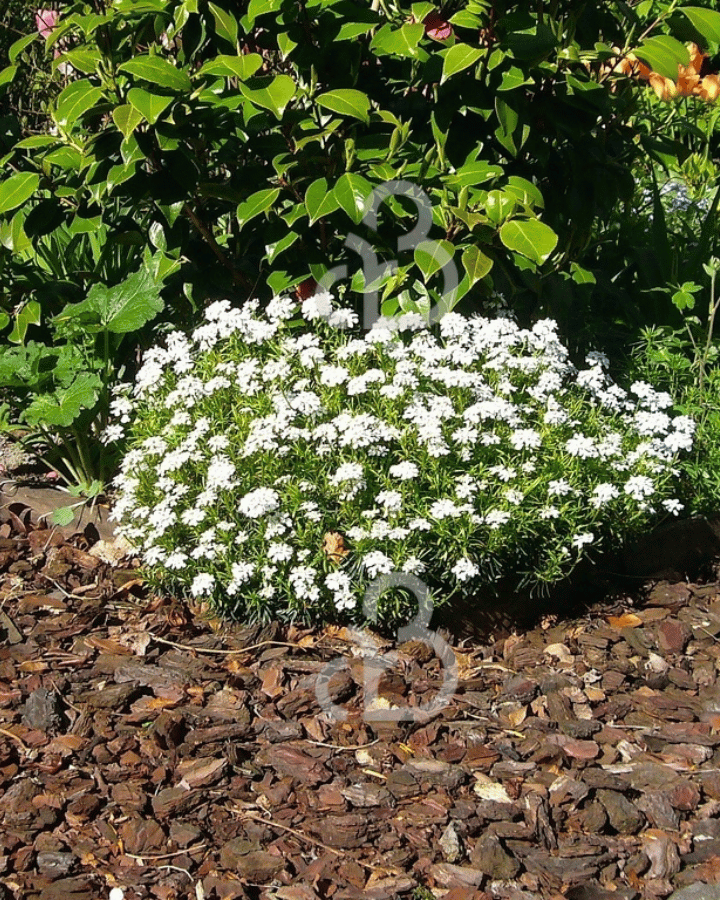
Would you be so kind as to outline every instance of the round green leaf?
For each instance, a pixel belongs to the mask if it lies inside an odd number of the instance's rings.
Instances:
[[[8,212],[23,204],[37,189],[39,185],[39,175],[31,173],[20,173],[11,176],[0,183],[0,214]]]
[[[365,123],[369,122],[370,101],[367,95],[354,89],[328,91],[316,98],[319,105],[334,112],[356,118]]]
[[[539,264],[544,262],[554,250],[558,242],[558,236],[550,227],[536,219],[528,220],[520,220],[516,219],[505,223],[500,229],[499,233],[501,241],[509,250],[517,252]]]

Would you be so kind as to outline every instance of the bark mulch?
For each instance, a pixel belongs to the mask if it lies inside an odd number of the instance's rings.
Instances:
[[[370,721],[363,709],[364,668],[374,665],[371,651],[356,644],[345,628],[224,627],[172,599],[146,597],[135,569],[111,543],[99,540],[91,528],[68,539],[35,527],[28,511],[16,506],[0,527],[0,899],[95,900],[120,887],[129,898],[256,898],[260,900],[381,900],[395,898],[599,900],[707,896],[692,884],[720,885],[720,593],[717,583],[655,582],[634,597],[603,602],[571,620],[547,619],[532,630],[493,634],[455,648],[460,678],[453,701],[427,722]],[[427,645],[415,641],[398,646],[374,637],[380,653],[394,654],[381,679],[379,708],[425,704],[440,684],[441,664]],[[348,712],[345,721],[329,721],[316,698],[316,680],[328,662],[340,656],[349,662],[329,683],[330,697]]]

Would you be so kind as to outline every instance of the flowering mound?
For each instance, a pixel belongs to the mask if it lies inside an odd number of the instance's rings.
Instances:
[[[575,370],[549,319],[523,331],[510,318],[489,319],[448,314],[441,319],[438,338],[413,314],[379,322],[362,340],[351,335],[355,314],[335,307],[329,294],[306,299],[301,312],[293,299],[274,298],[263,312],[255,300],[236,310],[226,300],[209,306],[204,323],[189,338],[177,331],[148,353],[134,385],[114,401],[116,417],[129,425],[129,447],[118,479],[114,516],[123,534],[140,548],[150,571],[166,586],[215,603],[226,615],[246,619],[322,620],[337,617],[338,611],[360,612],[365,589],[376,576],[396,571],[418,576],[435,590],[437,601],[447,600],[456,590],[476,591],[509,574],[537,583],[560,580],[589,548],[606,545],[665,512],[677,513],[681,505],[671,497],[674,456],[692,444],[693,421],[668,414],[672,398],[639,381],[626,393],[605,374],[603,356],[591,353],[584,371]],[[107,438],[119,437],[120,425],[113,425]]]

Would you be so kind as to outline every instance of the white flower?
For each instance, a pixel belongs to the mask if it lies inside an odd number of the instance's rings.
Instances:
[[[302,313],[305,319],[312,321],[318,318],[328,319],[332,313],[332,295],[327,292],[320,292],[306,299],[302,304]]]
[[[591,532],[584,532],[586,533],[577,534],[573,536],[571,543],[576,549],[580,549],[587,544],[592,543],[595,539],[595,535]]]
[[[619,496],[619,491],[617,487],[610,483],[602,483],[594,488],[590,502],[593,507],[598,508]]]
[[[391,491],[379,492],[375,499],[376,503],[384,508],[386,512],[398,512],[402,507],[402,495],[399,491]]]
[[[331,327],[343,330],[355,327],[358,323],[358,317],[356,313],[348,309],[340,308],[332,312],[328,319],[328,323]]]
[[[641,501],[652,495],[655,491],[653,480],[646,476],[631,476],[624,485],[624,491],[635,500]]]
[[[572,486],[564,479],[558,479],[556,480],[551,480],[548,484],[548,496],[564,496],[573,492]]]
[[[426,567],[424,563],[416,556],[409,556],[402,565],[401,571],[408,574],[416,575],[420,575],[425,571]]]
[[[433,519],[442,520],[449,517],[455,518],[461,515],[462,512],[453,501],[447,499],[435,501],[430,507],[429,514]]]
[[[362,564],[369,578],[374,579],[377,575],[388,574],[394,570],[393,561],[380,551],[371,551],[362,558]]]
[[[419,468],[415,463],[408,461],[403,461],[403,462],[390,466],[388,472],[390,477],[397,478],[400,480],[408,480],[416,478],[419,474]]]
[[[245,495],[240,501],[238,505],[239,511],[249,518],[259,518],[277,509],[279,502],[279,496],[277,492],[268,488],[258,488]]]
[[[541,444],[541,436],[536,430],[528,428],[523,429],[517,429],[511,433],[510,440],[513,448],[519,450],[527,448],[538,448]]]
[[[663,501],[661,505],[671,514],[676,516],[684,509],[684,505],[676,499],[668,499]]]
[[[191,593],[193,597],[203,596],[207,596],[211,594],[215,585],[215,579],[213,575],[206,573],[199,573],[194,579],[191,586]]]
[[[286,562],[292,559],[294,552],[292,547],[286,543],[282,542],[276,542],[268,544],[267,553],[268,559],[272,562]]]
[[[492,510],[483,517],[483,521],[493,530],[498,528],[510,521],[511,515],[509,512],[500,510]]]
[[[330,387],[336,386],[342,384],[348,380],[349,376],[348,370],[344,367],[327,365],[320,368],[319,376],[321,384]]]
[[[333,601],[336,608],[340,611],[354,608],[356,604],[356,599],[353,594],[350,578],[343,572],[336,571],[328,574],[325,579],[325,583],[328,588],[333,594]]]
[[[452,573],[459,582],[464,582],[476,577],[480,571],[479,569],[469,558],[463,557],[456,562],[452,569]]]

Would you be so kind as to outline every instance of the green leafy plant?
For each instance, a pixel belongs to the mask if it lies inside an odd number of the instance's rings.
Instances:
[[[126,371],[127,335],[136,336],[165,306],[159,292],[169,271],[161,258],[147,258],[144,267],[113,287],[95,284],[82,301],[66,304],[49,323],[51,333],[47,341],[27,339],[28,328],[39,323],[37,302],[30,301],[17,317],[11,343],[0,345],[0,395],[15,411],[14,431],[20,426],[29,432],[25,443],[87,497],[98,496],[117,465],[117,450],[105,447],[99,438],[107,425],[113,386]]]
[[[519,574],[536,588],[563,578],[582,557],[682,507],[672,496],[675,455],[692,444],[693,421],[664,413],[672,399],[639,380],[626,392],[605,375],[601,354],[589,356],[586,369],[576,372],[549,319],[525,331],[508,317],[493,320],[450,313],[440,319],[440,338],[427,329],[418,313],[384,319],[361,340],[346,331],[358,319],[350,309],[336,308],[329,293],[320,293],[303,302],[301,312],[293,298],[275,298],[262,314],[256,301],[234,309],[226,300],[211,305],[190,339],[178,331],[149,353],[120,411],[129,419],[129,451],[123,459],[114,511],[124,535],[140,549],[157,585],[214,602],[224,614],[249,619],[320,620],[360,612],[364,590],[374,577],[395,571],[422,577],[442,604],[460,592],[491,588],[502,578]],[[392,623],[406,609],[400,601],[382,597],[381,618]]]
[[[714,257],[702,267],[709,280],[707,312],[695,315],[696,297],[705,287],[695,284],[686,284],[668,289],[673,302],[684,317],[684,327],[679,329],[655,326],[644,330],[632,356],[631,365],[635,376],[651,380],[672,393],[677,411],[694,419],[698,423],[693,451],[678,462],[681,474],[680,497],[692,514],[716,515],[720,504],[720,359],[720,346],[715,335],[715,322],[720,303],[716,288],[717,275],[720,270],[720,260]]]

